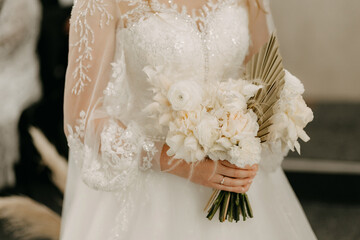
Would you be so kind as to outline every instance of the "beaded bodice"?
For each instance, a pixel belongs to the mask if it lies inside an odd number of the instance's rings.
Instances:
[[[155,67],[171,65],[176,67],[176,73],[189,74],[192,79],[195,75],[199,81],[220,81],[225,79],[238,77],[249,46],[249,40],[247,11],[241,3],[241,1],[227,0],[217,2],[209,1],[199,9],[193,9],[190,14],[185,6],[179,7],[171,0],[169,4],[161,3],[157,0],[152,2],[150,10],[148,3],[139,6],[121,17],[125,27],[118,30],[118,39],[122,39],[117,51],[124,51],[127,72],[131,80],[128,84],[131,92],[137,95],[137,102],[139,110],[147,105],[152,99],[152,93],[146,79],[146,74],[142,71],[145,66]],[[131,116],[132,119],[145,119],[145,116]],[[135,16],[141,16],[138,20]]]

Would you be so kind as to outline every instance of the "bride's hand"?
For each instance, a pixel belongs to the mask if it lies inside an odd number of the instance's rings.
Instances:
[[[239,193],[244,193],[248,191],[259,167],[256,165],[242,169],[226,161],[219,161],[217,163],[209,159],[205,159],[194,166],[193,171],[191,165],[182,160],[177,160],[177,159],[170,161],[171,157],[167,156],[166,152],[169,148],[165,143],[161,156],[160,162],[161,166],[161,170],[185,178],[190,178],[190,181],[205,186],[221,190]],[[221,184],[222,180],[224,184]]]

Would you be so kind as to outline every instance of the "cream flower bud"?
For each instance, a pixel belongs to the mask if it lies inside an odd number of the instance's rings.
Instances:
[[[197,82],[193,81],[189,81],[185,80],[186,81],[180,81],[172,85],[169,90],[167,96],[168,99],[171,104],[172,108],[177,111],[192,111],[199,107],[202,102],[203,92],[202,88],[201,88]]]

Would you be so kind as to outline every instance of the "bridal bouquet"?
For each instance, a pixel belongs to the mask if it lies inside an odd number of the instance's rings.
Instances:
[[[276,37],[272,36],[268,44],[262,48],[247,65],[244,78],[207,83],[193,76],[186,76],[179,74],[170,66],[153,68],[149,67],[144,68],[154,93],[154,101],[143,110],[159,119],[159,127],[167,129],[166,143],[169,147],[167,154],[177,159],[182,159],[189,163],[196,163],[206,158],[213,160],[227,160],[239,167],[256,164],[260,162],[263,144],[268,144],[268,148],[274,142],[284,143],[291,148],[298,147],[297,139],[299,135],[304,140],[309,140],[303,129],[311,117],[304,119],[298,107],[303,107],[302,91],[297,89],[296,84],[286,84],[284,79],[285,75],[278,52]],[[241,214],[244,221],[248,217],[253,217],[251,206],[247,194],[235,193],[225,191],[215,190],[207,206],[208,213],[207,217],[211,220],[219,209],[219,220],[239,221]],[[290,107],[283,102],[292,102]],[[287,90],[283,92],[284,84]],[[282,96],[284,101],[278,101]],[[271,141],[267,141],[271,137]]]

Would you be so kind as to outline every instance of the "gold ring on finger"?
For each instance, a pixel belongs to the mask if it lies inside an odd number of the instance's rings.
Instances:
[[[220,183],[220,185],[224,185],[225,177],[224,175]]]

